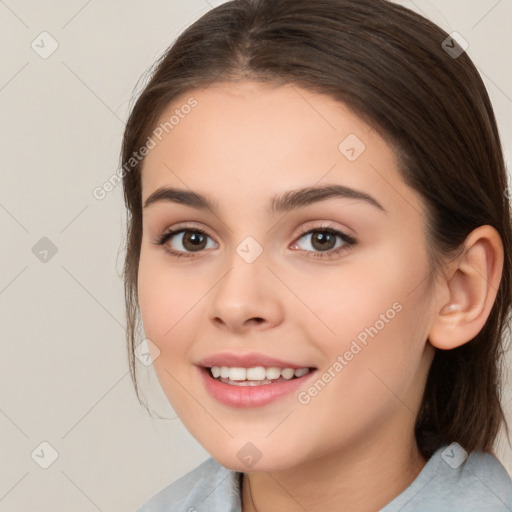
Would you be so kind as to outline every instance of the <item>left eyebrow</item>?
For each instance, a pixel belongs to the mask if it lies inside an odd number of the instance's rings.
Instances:
[[[281,195],[273,198],[270,203],[269,213],[273,214],[281,212],[287,212],[297,208],[303,207],[332,198],[340,198],[355,199],[363,201],[387,213],[387,211],[375,198],[365,192],[341,185],[325,185],[317,187],[309,187],[288,191]],[[144,208],[158,202],[172,202],[185,205],[202,210],[209,210],[218,214],[218,208],[217,204],[209,198],[193,191],[175,188],[161,187],[155,191],[148,197],[144,203]]]
[[[317,187],[310,187],[289,191],[280,196],[273,198],[271,202],[270,212],[273,213],[289,211],[299,207],[303,207],[314,203],[332,198],[344,198],[361,200],[387,213],[387,210],[373,197],[365,192],[341,185],[334,184]]]

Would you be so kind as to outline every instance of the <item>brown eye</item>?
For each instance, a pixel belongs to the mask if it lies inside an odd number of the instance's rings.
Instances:
[[[184,232],[184,236],[182,238],[182,244],[185,249],[189,251],[197,251],[206,248],[207,236],[202,233],[198,232],[190,231],[186,231],[188,232]]]
[[[300,249],[310,256],[318,258],[329,257],[335,254],[339,254],[344,251],[349,249],[357,243],[354,238],[340,231],[330,228],[320,228],[310,230],[302,234],[294,244],[294,249]],[[307,243],[300,242],[305,239]]]
[[[162,236],[155,241],[156,244],[163,246],[169,252],[174,255],[191,255],[191,253],[197,253],[207,249],[216,248],[217,244],[213,241],[209,235],[203,231],[198,229],[188,229],[185,228],[177,230],[172,230],[163,234]]]
[[[314,232],[311,237],[311,243],[314,248],[321,251],[333,249],[336,244],[336,236],[329,232]]]

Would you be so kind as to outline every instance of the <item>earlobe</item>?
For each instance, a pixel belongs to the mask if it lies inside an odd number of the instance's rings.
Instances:
[[[442,303],[435,303],[433,323],[428,338],[430,342],[434,347],[445,350],[453,349],[470,341],[480,332],[488,318],[497,294],[502,274],[504,257],[503,246],[499,233],[489,224],[475,229],[466,238],[462,255],[458,258],[457,263],[451,270],[451,275],[438,285],[446,289],[449,295],[449,300]]]

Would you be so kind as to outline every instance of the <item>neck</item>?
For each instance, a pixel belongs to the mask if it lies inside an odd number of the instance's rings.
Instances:
[[[336,510],[342,512],[374,512],[381,509],[407,488],[419,474],[427,462],[420,454],[413,435],[406,443],[403,438],[397,438],[395,443],[383,443],[381,438],[371,443],[362,441],[358,446],[332,453],[283,471],[244,474],[242,482],[242,492],[243,512],[268,512],[281,511],[294,512]]]

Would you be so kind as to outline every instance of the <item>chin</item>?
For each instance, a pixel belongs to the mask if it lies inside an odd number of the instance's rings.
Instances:
[[[270,443],[252,443],[249,441],[235,441],[231,440],[229,445],[221,446],[217,445],[215,448],[202,445],[218,463],[230,470],[246,473],[259,472],[271,472],[287,470],[294,467],[302,462],[295,449],[285,454],[282,449],[278,452],[275,447]]]

